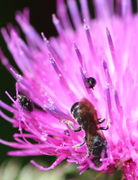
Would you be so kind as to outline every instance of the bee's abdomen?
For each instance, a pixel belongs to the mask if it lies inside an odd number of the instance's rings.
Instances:
[[[92,153],[93,155],[98,157],[101,156],[102,151],[105,149],[106,143],[104,139],[99,135],[98,135],[94,137],[93,140],[93,149]]]

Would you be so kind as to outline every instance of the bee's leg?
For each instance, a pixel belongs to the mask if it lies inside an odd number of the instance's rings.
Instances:
[[[82,127],[78,127],[80,128],[74,129],[74,132],[78,132],[82,130]]]
[[[106,127],[99,127],[98,130],[108,130],[109,128],[108,124]]]
[[[69,120],[64,120],[60,121],[62,122],[68,125],[68,126],[72,131],[77,132],[81,131],[82,127],[80,127],[76,129],[74,129],[73,124],[73,122]]]
[[[100,124],[102,123],[107,119],[103,118],[99,118],[97,124]],[[105,126],[107,127],[99,127],[98,130],[108,130],[109,129],[109,125]]]
[[[71,147],[76,148],[83,146],[86,142],[85,138],[86,139],[84,136],[84,141],[82,143],[74,145],[74,146]]]
[[[98,118],[98,120],[97,124],[100,124],[104,122],[105,120],[105,118]]]
[[[63,120],[60,122],[66,123],[64,124],[68,124],[67,125],[70,129],[74,131],[73,122],[69,120]]]
[[[75,149],[80,147],[84,145],[85,143],[85,141],[79,144],[77,144],[71,147],[75,148]]]

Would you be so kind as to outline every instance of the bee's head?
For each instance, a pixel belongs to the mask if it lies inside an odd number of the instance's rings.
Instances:
[[[82,124],[81,111],[80,103],[78,102],[77,102],[73,104],[71,108],[71,114],[73,115],[74,119],[76,119],[79,125],[80,124],[81,125]]]

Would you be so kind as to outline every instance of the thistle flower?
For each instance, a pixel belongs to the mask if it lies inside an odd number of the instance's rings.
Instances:
[[[13,99],[7,91],[6,93],[13,102],[12,106],[7,105],[1,101],[0,106],[5,109],[13,113],[13,118],[10,118],[1,111],[0,115],[19,129],[19,133],[14,134],[14,138],[16,142],[8,142],[4,140],[0,140],[1,143],[19,149],[9,152],[9,155],[14,156],[44,155],[57,156],[57,160],[49,167],[45,168],[33,161],[32,164],[42,170],[47,170],[52,169],[62,161],[65,160],[70,163],[76,163],[81,173],[90,168],[98,171],[111,172],[117,169],[122,169],[125,178],[129,180],[138,178],[138,158],[137,154],[138,150],[138,139],[137,121],[138,117],[137,110],[137,87],[138,73],[136,64],[138,55],[137,50],[137,43],[138,17],[133,15],[131,11],[131,3],[129,0],[121,1],[116,1],[116,15],[114,11],[113,1],[107,2],[108,1],[95,0],[96,19],[91,20],[89,14],[88,5],[86,0],[80,0],[81,10],[83,20],[81,21],[76,1],[68,0],[67,5],[75,28],[75,32],[72,28],[66,8],[63,0],[57,0],[57,16],[53,14],[53,22],[59,34],[58,38],[51,38],[48,41],[44,34],[40,37],[29,23],[28,10],[26,9],[22,12],[17,12],[16,19],[26,36],[26,42],[21,39],[17,30],[12,25],[8,29],[4,28],[1,31],[9,49],[22,73],[21,75],[11,66],[1,50],[0,54],[2,62],[12,74],[16,80],[16,99]],[[107,131],[97,131],[103,136],[107,143],[107,156],[100,155],[99,160],[102,164],[97,167],[93,161],[93,154],[88,157],[88,145],[76,146],[78,144],[82,143],[86,133],[83,128],[80,132],[74,132],[72,128],[76,129],[79,125],[71,114],[70,110],[73,104],[80,101],[85,98],[90,101],[96,109],[98,118],[105,118],[104,126],[108,124],[109,128]],[[93,77],[96,81],[96,86],[92,88],[95,83],[91,85],[87,78]]]

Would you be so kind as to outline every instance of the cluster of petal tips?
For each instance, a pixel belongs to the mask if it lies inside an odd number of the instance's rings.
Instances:
[[[1,110],[0,114],[3,118],[12,123],[14,127],[19,129],[19,133],[14,134],[15,142],[10,142],[0,139],[0,143],[19,149],[9,152],[10,156],[33,156],[42,155],[57,156],[56,160],[50,167],[45,168],[33,161],[30,163],[42,170],[47,170],[52,169],[57,165],[64,160],[70,163],[76,163],[81,173],[88,169],[93,169],[104,172],[111,173],[115,170],[122,169],[124,177],[128,180],[138,180],[138,102],[137,98],[138,78],[137,62],[138,56],[137,50],[138,44],[137,31],[138,33],[138,16],[132,13],[132,6],[130,0],[116,1],[116,12],[115,10],[113,0],[94,0],[94,6],[96,17],[95,19],[91,19],[87,0],[79,0],[80,10],[75,0],[68,0],[66,5],[64,0],[57,0],[57,15],[52,16],[54,24],[58,33],[58,37],[53,37],[48,40],[43,33],[41,35],[36,32],[29,22],[29,13],[28,9],[16,14],[16,19],[26,37],[26,41],[22,40],[18,30],[10,24],[7,28],[1,28],[2,34],[13,57],[17,65],[21,69],[21,74],[11,65],[1,49],[0,56],[1,61],[6,67],[16,80],[16,98],[13,98],[7,90],[6,95],[12,100],[12,107],[1,101],[0,102],[0,107],[12,113],[14,118],[9,117]],[[84,102],[85,100],[91,107],[92,111],[87,113],[82,118],[80,113],[81,109],[77,109],[78,117],[70,111],[75,103]],[[94,152],[94,142],[95,134],[103,138],[106,156],[104,156],[103,150],[98,149]],[[100,126],[94,124],[101,118],[106,120],[101,124],[106,128],[107,124],[109,128],[105,131]],[[93,161],[95,153],[99,153],[98,160],[101,164],[97,165]],[[88,122],[90,122],[90,128],[93,122],[96,129],[95,133],[91,133]],[[82,129],[77,131],[73,130],[79,128],[80,123]]]

